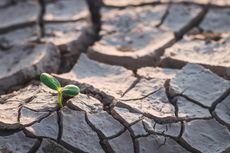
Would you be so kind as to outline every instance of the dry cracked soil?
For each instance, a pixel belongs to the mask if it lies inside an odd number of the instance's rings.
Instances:
[[[142,153],[230,153],[230,19],[230,0],[102,0],[50,0],[45,2],[45,7],[39,4],[37,0],[0,0],[0,7],[0,153]],[[81,92],[77,97],[64,97],[64,107],[60,109],[57,106],[57,92],[48,89],[37,80],[42,72],[52,73],[63,85],[72,84],[80,86]]]

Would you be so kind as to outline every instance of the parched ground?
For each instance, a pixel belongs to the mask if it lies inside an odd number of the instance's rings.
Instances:
[[[120,153],[230,153],[230,147],[230,0],[102,0],[49,0],[46,5],[46,12],[40,22],[44,24],[44,27],[38,25],[37,19],[41,10],[36,0],[15,0],[13,4],[11,0],[0,0],[0,7],[0,153]],[[63,85],[72,84],[78,85],[81,90],[81,94],[73,98],[69,97],[64,97],[64,106],[61,110],[57,106],[57,94],[43,85],[37,80],[42,72],[52,73]],[[44,31],[44,37],[39,37],[39,29]]]

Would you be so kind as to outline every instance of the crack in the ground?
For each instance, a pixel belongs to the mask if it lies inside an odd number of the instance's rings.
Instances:
[[[124,130],[122,130],[116,134],[112,136],[105,138],[104,139],[104,140],[108,140],[113,139],[120,136],[121,135],[128,129],[124,128],[122,129]]]
[[[173,98],[182,97],[195,104],[198,105],[203,108],[208,109],[209,109],[209,107],[204,105],[201,103],[195,100],[194,100],[187,96],[182,93],[183,94],[177,94],[172,96]]]
[[[134,152],[137,153],[138,149],[136,143],[137,143],[135,139],[142,137],[146,137],[150,135],[150,134],[154,134],[172,138],[177,141],[177,143],[187,150],[193,152],[201,153],[199,151],[192,147],[184,141],[181,137],[184,131],[184,123],[185,119],[181,119],[181,130],[179,135],[176,139],[173,137],[168,136],[163,133],[150,133],[145,129],[149,133],[145,135],[135,136],[133,132],[130,127],[138,122],[143,119],[136,121],[128,126],[125,126],[123,122],[111,115],[113,118],[117,120],[125,127],[122,131],[115,135],[104,139],[100,133],[89,120],[86,112],[85,119],[87,123],[98,135],[102,147],[105,152],[109,150],[103,141],[108,139],[112,139],[117,137],[123,134],[127,129],[131,135],[134,147]],[[93,96],[101,101],[104,107],[108,107],[110,109],[105,109],[110,115],[111,113],[111,104],[113,104],[115,98],[111,96],[104,93],[98,89],[94,88],[95,87],[88,85],[89,88],[85,88],[82,92]],[[198,25],[202,21],[208,10],[207,8],[204,8],[202,13],[198,15],[198,18],[194,21],[190,23],[183,29],[181,33],[175,35],[178,40],[182,38],[184,34],[192,28]],[[177,103],[172,100],[178,96],[181,96],[198,105],[202,107],[207,109],[208,107],[204,106],[198,102],[182,94],[171,97],[168,91],[169,82],[165,83],[166,94],[170,103],[174,105],[175,109],[175,114],[178,118],[178,108]],[[209,110],[212,115],[217,121],[226,126],[226,124],[221,122],[218,118],[213,112],[215,109],[217,104],[221,103],[225,97],[226,98],[230,93],[230,90],[223,94],[217,101],[213,103]],[[57,117],[59,128],[57,142],[61,140],[63,128],[62,121],[62,117],[61,113],[57,110],[58,118]],[[33,147],[28,153],[36,152],[40,146],[42,142],[42,138],[46,137],[34,137],[39,139]],[[116,100],[126,101],[141,100],[160,90],[161,88],[148,94],[142,97],[131,99],[118,99]],[[93,21],[94,25],[93,28],[95,28],[98,34],[100,28],[95,24],[101,24],[100,18],[100,14],[97,14],[97,20]],[[138,77],[133,83],[122,95],[122,97],[136,85],[140,80]],[[158,27],[163,23],[168,14],[169,8],[168,8],[161,20],[161,22]],[[38,25],[40,29],[40,33],[39,36],[42,36],[42,31],[44,32],[43,26],[38,20]],[[39,122],[51,114],[51,112],[46,116],[39,120],[34,122],[26,126],[29,126],[37,122]],[[18,115],[17,120],[20,121],[21,110],[22,108],[21,106],[18,111]],[[76,149],[63,142],[62,143],[66,144],[63,146],[68,146],[72,151],[76,151]],[[32,22],[28,24],[29,25],[23,24],[20,26],[31,26]],[[204,118],[194,118],[189,121],[200,119],[206,119]],[[91,14],[96,11],[90,8]],[[143,4],[137,6],[151,5],[149,4]],[[124,107],[131,111],[135,109],[131,109]],[[77,150],[81,153],[83,151]],[[26,108],[35,111],[29,108],[25,107]],[[158,4],[157,2],[153,4]],[[110,7],[109,5],[105,7]],[[94,20],[94,17],[91,18]],[[1,28],[0,31],[1,34]],[[114,7],[117,8],[119,7]],[[39,112],[41,111],[36,111]],[[143,122],[142,123],[144,126]],[[228,127],[229,129],[229,124]],[[10,31],[10,27],[9,28]]]
[[[146,134],[139,135],[134,137],[136,139],[143,137],[147,137],[152,134],[148,133]],[[146,132],[147,132],[147,131],[146,130]]]
[[[162,87],[160,88],[145,95],[141,97],[135,98],[130,99],[132,98],[129,99],[121,99],[117,98],[117,100],[122,101],[135,101],[142,100],[146,98],[159,91],[163,88]]]
[[[168,118],[167,117],[163,119],[156,116],[154,116],[148,113],[143,112],[137,109],[132,107],[127,104],[123,103],[119,101],[118,101],[116,105],[117,107],[129,109],[128,110],[133,113],[137,113],[141,114],[145,117],[152,119],[153,119],[157,122],[162,123],[173,123],[181,120],[178,120],[180,119],[174,118],[176,119]]]
[[[123,130],[115,136],[108,139],[112,139],[121,135],[126,131],[128,130],[128,132],[129,132],[132,139],[133,146],[134,152],[135,153],[137,153],[138,149],[137,151],[137,146],[135,144],[135,135],[131,129],[130,127],[139,121],[140,120],[142,120],[142,118],[135,122],[135,123],[131,124],[130,123],[127,127],[124,122],[118,118],[117,118],[114,116],[113,115],[111,112],[112,111],[107,111],[107,113],[108,113],[124,127],[124,130]]]
[[[38,139],[37,140],[33,146],[28,152],[29,153],[36,153],[40,147],[42,142],[42,139],[40,138]]]
[[[170,79],[167,79],[164,84],[165,92],[166,90],[166,95],[170,103],[174,106],[175,110],[175,115],[178,119],[178,112],[179,110],[176,99],[174,98],[170,95],[170,90],[169,92],[170,88]]]
[[[212,105],[209,109],[210,113],[212,114],[215,109],[218,103],[219,104],[220,103],[226,98],[230,95],[230,88],[220,96]]]
[[[213,117],[195,117],[191,118],[181,117],[178,116],[179,109],[177,99],[177,97],[182,97],[189,101],[190,102],[202,107],[202,108],[209,109],[209,107],[205,106],[198,102],[194,100],[183,94],[186,90],[186,89],[182,92],[180,94],[176,94],[172,96],[170,93],[170,79],[169,79],[165,82],[164,86],[166,90],[166,94],[171,104],[173,104],[173,105],[175,109],[175,116],[177,117],[177,121],[181,121],[181,122],[185,121],[189,122],[190,121],[202,119],[207,120],[207,119],[211,119]]]
[[[17,122],[20,123],[21,111],[22,107],[19,106],[18,111]]]
[[[19,121],[21,127],[22,125],[22,129],[23,129],[27,127],[34,125],[33,124],[41,122],[41,121],[51,115],[51,112],[48,112],[48,114],[41,117],[41,118],[30,123],[29,124],[21,125],[20,120],[19,118]]]
[[[113,5],[108,4],[104,4],[103,7],[107,8],[116,9],[124,9],[130,7],[139,7],[151,5],[153,6],[160,5],[174,5],[178,4],[187,5],[192,5],[201,6],[201,7],[209,5],[209,7],[219,7],[217,6],[216,6],[209,4],[200,4],[195,2],[189,1],[188,2],[182,1],[176,1],[176,2],[172,0],[172,1],[167,2],[166,0],[166,2],[158,1],[146,2],[142,2],[139,4],[129,4],[122,6],[118,6],[111,4]],[[220,7],[222,8],[223,7],[219,6]],[[227,8],[229,7],[228,5]]]
[[[120,134],[123,134],[127,129],[128,131],[129,132],[132,139],[133,149],[134,149],[134,153],[137,153],[138,152],[137,147],[135,144],[135,135],[131,129],[130,126],[124,126],[126,125],[122,122],[118,120],[125,128],[123,129],[125,129],[123,133]]]
[[[87,153],[83,151],[70,145],[71,144],[66,143],[63,141],[61,141],[60,144],[62,146],[68,150],[72,152],[81,153]]]
[[[179,138],[181,139],[176,142],[179,144],[184,148],[189,151],[193,153],[203,153],[201,152],[189,145],[186,141],[181,138]]]
[[[59,74],[63,73],[68,72],[73,68],[77,61],[80,56],[81,53],[86,52],[89,46],[93,44],[96,40],[97,35],[95,31],[93,30],[94,28],[94,26],[85,26],[87,27],[83,28],[81,34],[78,39],[71,42],[65,47],[65,49],[67,52],[68,53],[62,52],[61,55],[61,60],[60,67],[58,72]],[[82,45],[79,45],[80,44]]]
[[[182,120],[181,123],[181,129],[179,134],[177,138],[178,139],[180,139],[182,136],[184,132],[185,128],[184,122]]]
[[[169,3],[166,10],[161,19],[159,24],[158,24],[154,27],[158,28],[162,25],[169,14],[169,11],[171,7],[171,3]]]
[[[17,4],[18,3],[14,0],[8,0],[6,4],[5,2],[5,4],[0,6],[0,9],[4,8],[8,8],[9,7]]]
[[[11,135],[18,132],[22,131],[22,129],[6,129],[8,130],[3,129],[5,130],[0,130],[0,136],[6,136]]]
[[[41,38],[44,37],[45,33],[44,20],[44,16],[46,12],[46,4],[44,0],[38,0],[39,8],[39,12],[37,18],[36,24],[37,28],[37,34],[39,40]]]
[[[183,117],[179,117],[177,121],[183,121],[181,122],[185,121],[188,122],[196,120],[209,120],[213,118],[212,116],[208,117],[197,117],[189,118]]]
[[[132,140],[133,145],[134,153],[138,153],[138,149],[135,142],[135,137],[131,135],[134,134],[129,131],[131,130],[127,130],[130,132]]]
[[[208,109],[210,113],[212,116],[211,118],[217,118],[214,116],[216,115],[213,115],[213,113],[217,105],[223,101],[229,94],[230,96],[230,89],[228,90],[221,95],[211,106],[211,107],[206,106],[199,102],[193,99],[192,99],[185,95],[183,93],[174,95],[173,98],[182,97],[195,104],[203,108]],[[197,118],[187,119],[179,118],[179,120],[186,121],[190,121],[200,119],[210,119],[210,118],[211,117],[205,117],[203,118]]]
[[[58,135],[56,139],[50,137],[42,136],[38,136],[33,134],[33,133],[26,129],[26,127],[30,126],[36,123],[39,123],[43,120],[50,116],[52,113],[49,113],[47,116],[43,117],[40,119],[36,121],[32,124],[27,126],[22,127],[22,129],[24,133],[27,137],[31,138],[44,139],[42,138],[50,139],[54,141],[57,141],[59,134],[58,132]],[[56,119],[58,120],[58,114]]]
[[[55,111],[56,110],[39,110],[33,109],[23,105],[22,107],[27,109],[31,111],[38,112],[47,112],[51,113]]]
[[[109,150],[108,148],[104,143],[105,138],[103,138],[103,134],[101,134],[101,132],[96,129],[96,127],[89,121],[86,111],[85,113],[85,119],[87,123],[91,128],[91,129],[97,133],[98,137],[100,140],[100,144],[102,148],[106,153],[110,151]]]
[[[155,127],[157,123],[155,121],[154,127],[153,125],[154,131],[149,130],[144,123],[144,121],[142,121],[143,126],[146,132],[150,135],[150,134],[157,135],[158,135],[171,138],[175,140],[178,140],[180,134],[176,137],[175,137],[164,133],[168,131],[168,130],[167,127],[168,128],[166,124],[166,129],[167,130],[160,132],[155,132]]]
[[[219,119],[218,115],[213,112],[212,115],[215,120],[222,125],[226,127],[230,130],[230,124],[228,123],[227,123],[220,118]]]
[[[96,127],[92,124],[88,118],[88,115],[86,111],[85,114],[85,119],[87,123],[92,129],[92,130],[96,132],[100,140],[100,143],[102,147],[105,152],[111,152],[111,153],[113,152],[111,147],[108,142],[108,140],[110,140],[120,136],[126,131],[128,130],[128,132],[129,132],[133,142],[134,152],[135,153],[137,153],[136,148],[135,142],[135,138],[134,134],[130,128],[133,125],[142,119],[140,119],[134,123],[129,125],[130,126],[126,126],[120,119],[116,118],[111,114],[111,110],[104,110],[123,126],[123,130],[122,130],[116,134],[112,136],[108,137],[105,137],[100,130],[96,129]],[[71,109],[75,110],[76,109],[70,108]]]
[[[121,98],[124,96],[125,96],[125,94],[129,92],[131,90],[140,82],[141,78],[137,77],[136,76],[136,80],[134,80],[134,82],[130,85],[131,86],[127,88],[129,89],[127,89],[122,93]]]
[[[196,18],[195,18],[189,22],[188,23],[186,26],[177,33],[175,33],[177,40],[178,40],[182,39],[185,34],[193,28],[197,26],[202,22],[208,11],[209,7],[210,6],[202,6],[202,11],[198,14]]]
[[[12,25],[2,28],[0,28],[0,34],[5,34],[11,31],[23,28],[29,27],[34,25],[37,23],[34,21],[26,21],[28,22],[20,23]]]
[[[58,129],[58,133],[57,142],[59,143],[62,137],[63,133],[63,117],[61,112],[59,111],[61,110],[57,110],[57,117]]]
[[[111,152],[111,148],[110,150],[111,147],[108,142],[107,144],[106,141],[109,141],[107,140],[115,138],[123,134],[126,130],[126,128],[122,128],[124,129],[122,130],[116,134],[112,136],[108,137],[105,137],[103,133],[94,126],[90,121],[88,117],[88,113],[83,110],[79,109],[77,109],[74,107],[68,106],[68,108],[76,111],[83,111],[85,114],[85,120],[87,123],[91,128],[94,132],[96,132],[100,141],[100,144],[102,148],[106,153],[109,152],[107,153]],[[118,120],[112,116],[108,111],[105,111],[108,113],[109,116],[110,114],[115,120],[120,121]]]
[[[188,147],[183,144],[182,143],[180,140],[181,137],[184,131],[184,124],[185,123],[181,122],[181,126],[180,135],[179,133],[178,137],[174,137],[169,135],[165,135],[164,133],[153,132],[148,130],[148,129],[142,121],[143,126],[146,131],[147,133],[148,131],[148,135],[142,136],[143,137],[149,137],[147,136],[152,135],[163,136],[165,139],[165,144],[166,142],[166,138],[170,138],[172,139],[185,149],[188,151],[195,153],[199,153],[201,152],[196,152],[192,149],[190,147],[186,148]]]
[[[212,106],[211,106],[209,110],[210,112],[210,113],[214,119],[222,125],[228,127],[226,128],[230,129],[230,124],[228,123],[227,123],[220,118],[219,117],[214,111],[215,111],[217,105],[221,103],[223,100],[229,96],[230,96],[230,89],[222,95],[218,101],[214,102]]]
[[[37,25],[37,21],[29,21],[22,23],[18,23],[13,25],[7,26],[9,27],[0,28],[0,34],[5,34],[12,31],[25,28],[35,26]],[[85,21],[88,19],[84,18],[80,18],[78,19],[73,19],[57,20],[46,20],[44,19],[43,23],[44,25],[49,23],[52,24],[68,23],[74,23],[80,21]],[[43,30],[45,31],[45,26],[42,28],[44,28]]]
[[[63,117],[60,111],[59,113],[60,117],[59,122],[59,132],[57,142],[65,148],[71,151],[79,153],[86,153],[80,149],[73,146],[61,140],[63,132]],[[69,109],[76,111],[81,111],[85,113],[84,114],[85,118],[84,118],[86,122],[93,131],[96,132],[98,137],[100,141],[100,144],[103,150],[107,153],[109,149],[107,147],[104,143],[104,140],[102,135],[94,126],[89,120],[87,114],[88,113],[84,111],[79,109],[80,110],[78,110],[75,108],[74,108],[67,106]]]
[[[65,79],[60,77],[59,76],[54,74],[55,77],[60,81],[63,86],[70,84],[76,85],[81,89],[81,93],[84,94],[91,96],[97,99],[103,104],[104,110],[108,111],[109,110],[111,109],[111,105],[112,105],[117,102],[116,101],[114,97],[110,95],[109,95],[102,91],[96,88],[92,85],[87,84],[85,83],[81,83],[77,81]]]
[[[157,1],[153,2],[144,2],[136,5],[134,4],[128,4],[124,6],[116,6],[107,4],[103,4],[103,7],[107,8],[116,9],[124,9],[130,7],[138,7],[152,5],[153,6],[163,4],[161,2]]]
[[[199,25],[203,20],[207,13],[209,9],[209,5],[200,6],[202,7],[202,10],[194,19],[187,23],[187,25],[182,29],[178,32],[174,32],[174,33],[176,40],[177,41],[175,41],[167,46],[168,47],[163,48],[163,51],[161,55],[160,53],[159,60],[160,61],[158,61],[156,66],[161,66],[160,64],[162,59],[161,58],[164,54],[166,48],[168,48],[172,46],[177,42],[183,38],[183,36],[193,28]],[[161,24],[162,25],[167,17],[169,15],[166,15],[165,18]],[[170,3],[171,6],[174,3]],[[160,25],[158,28],[161,29]],[[170,7],[169,8],[170,10]]]
[[[101,29],[101,15],[100,10],[103,2],[101,1],[103,0],[86,0],[87,4],[88,4],[88,8],[90,12],[91,20],[92,24],[94,28],[94,30],[97,36],[98,36],[98,34]]]

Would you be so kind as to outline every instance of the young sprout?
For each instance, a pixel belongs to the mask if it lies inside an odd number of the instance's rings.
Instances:
[[[80,91],[79,87],[78,87],[74,85],[66,85],[66,86],[62,88],[58,80],[52,76],[46,73],[42,73],[40,76],[40,78],[41,82],[47,86],[48,87],[52,89],[57,91],[58,95],[58,104],[59,108],[62,108],[63,106],[62,102],[63,98],[63,94],[69,96],[73,97],[79,94],[80,92]]]

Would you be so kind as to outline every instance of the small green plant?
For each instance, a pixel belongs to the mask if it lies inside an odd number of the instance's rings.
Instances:
[[[80,91],[79,87],[78,87],[74,85],[66,85],[66,86],[62,88],[58,80],[52,76],[46,73],[42,73],[40,76],[40,78],[41,82],[47,86],[48,87],[52,89],[57,91],[58,95],[58,105],[61,109],[63,106],[62,102],[63,98],[63,94],[69,96],[73,97],[79,94],[80,92]]]

